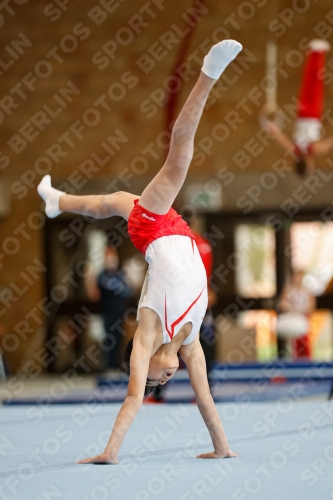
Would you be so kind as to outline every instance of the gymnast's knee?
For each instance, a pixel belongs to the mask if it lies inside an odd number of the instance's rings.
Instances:
[[[101,202],[102,208],[107,209],[114,208],[124,196],[126,193],[123,191],[119,191],[114,193],[103,195]]]

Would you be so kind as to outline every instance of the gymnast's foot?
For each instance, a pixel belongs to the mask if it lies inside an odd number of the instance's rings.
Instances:
[[[316,52],[326,52],[330,50],[330,45],[328,41],[327,40],[319,39],[313,39],[308,43],[308,47],[312,50]]]
[[[209,77],[216,80],[219,78],[225,69],[236,57],[243,47],[240,43],[234,40],[223,40],[212,47],[207,55],[205,56],[202,68],[202,72]]]
[[[38,193],[42,197],[46,204],[45,209],[46,215],[50,218],[54,218],[63,212],[59,208],[59,200],[60,196],[64,194],[63,192],[56,189],[51,186],[51,179],[50,175],[45,175],[39,184],[37,188]]]

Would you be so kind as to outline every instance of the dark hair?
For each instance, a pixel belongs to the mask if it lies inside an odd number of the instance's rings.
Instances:
[[[133,339],[130,339],[128,343],[126,345],[123,354],[123,361],[126,371],[127,374],[130,375],[130,357],[132,352],[133,346]],[[148,386],[146,385],[144,393],[144,397],[145,397],[152,393],[154,390],[156,386]]]
[[[304,158],[300,157],[295,162],[295,169],[297,173],[301,176],[304,176],[306,173],[307,166]]]

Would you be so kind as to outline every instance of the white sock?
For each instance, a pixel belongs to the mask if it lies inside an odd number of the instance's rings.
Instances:
[[[59,208],[59,199],[61,195],[65,193],[56,189],[51,186],[51,179],[50,175],[45,175],[39,184],[37,188],[38,193],[42,197],[46,204],[45,209],[46,215],[50,218],[54,218],[63,212]]]
[[[207,55],[205,56],[202,68],[202,72],[212,79],[218,79],[221,75],[230,62],[234,60],[243,47],[240,43],[234,40],[223,40],[212,47]]]

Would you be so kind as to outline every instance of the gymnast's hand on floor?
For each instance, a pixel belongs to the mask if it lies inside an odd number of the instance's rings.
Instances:
[[[206,459],[214,459],[231,458],[238,457],[238,454],[229,449],[225,452],[221,453],[215,451],[213,452],[202,454],[197,456],[197,458]]]
[[[104,453],[100,454],[100,455],[85,459],[79,461],[78,464],[92,464],[103,465],[118,464],[119,462],[117,457],[104,452]]]

